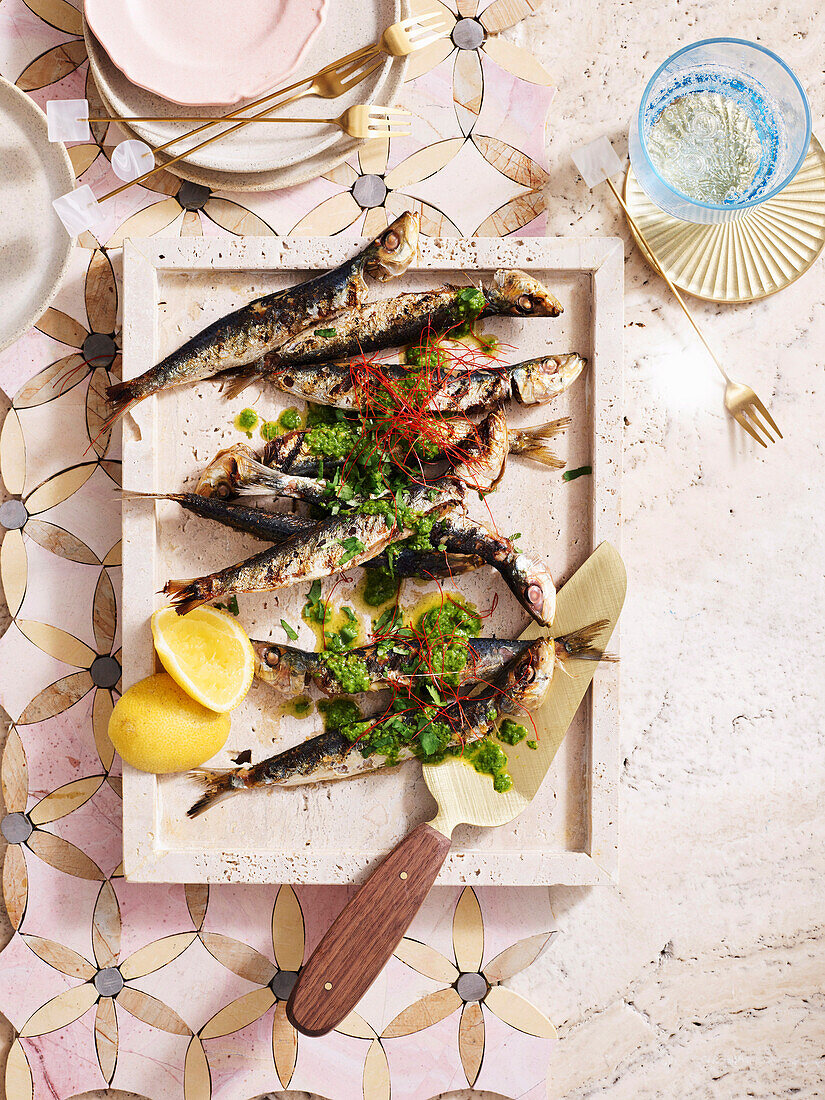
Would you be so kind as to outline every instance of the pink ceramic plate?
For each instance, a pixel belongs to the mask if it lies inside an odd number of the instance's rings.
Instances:
[[[328,0],[132,0],[85,0],[85,18],[115,64],[135,84],[174,102],[190,105],[229,105],[261,95],[296,70],[323,23]]]

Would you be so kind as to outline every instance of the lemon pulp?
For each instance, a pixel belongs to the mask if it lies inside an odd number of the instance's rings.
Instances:
[[[155,648],[164,667],[182,689],[204,706],[219,713],[230,711],[242,701],[250,687],[254,673],[254,653],[249,639],[237,620],[226,612],[207,606],[201,606],[180,617],[172,606],[161,609],[153,615],[151,624]]]

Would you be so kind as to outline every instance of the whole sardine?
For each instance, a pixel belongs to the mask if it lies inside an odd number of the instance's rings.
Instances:
[[[429,381],[429,396],[427,402],[419,406],[398,385],[411,376],[411,368],[400,364],[348,364],[328,363],[316,366],[288,368],[270,373],[268,380],[279,389],[314,403],[364,413],[383,408],[402,411],[414,402],[419,410],[438,412],[446,416],[470,415],[494,408],[510,398],[525,406],[547,403],[567,389],[578,378],[587,361],[576,353],[538,357],[513,365],[441,371],[435,368]]]
[[[474,288],[446,286],[422,292],[409,292],[398,296],[369,303],[336,318],[333,332],[328,326],[305,332],[267,355],[259,362],[234,372],[228,393],[236,393],[257,378],[264,378],[283,388],[278,377],[284,370],[345,359],[380,350],[418,343],[426,330],[442,334],[470,320],[499,315],[526,317],[555,317],[564,312],[561,304],[538,280],[519,270],[500,270],[495,273],[492,286],[478,288],[476,307],[467,297]]]
[[[349,512],[333,516],[316,524],[311,530],[295,534],[283,542],[239,563],[199,578],[167,582],[163,590],[182,615],[200,604],[228,594],[270,591],[339,572],[346,567],[365,564],[393,543],[413,533],[403,515],[396,511],[387,515]],[[440,516],[462,503],[464,490],[460,483],[446,479],[439,484],[414,486],[407,495],[405,503],[410,513],[420,516]]]
[[[318,520],[289,513],[267,511],[224,500],[217,496],[209,497],[189,493],[173,494],[157,494],[130,492],[130,496],[172,501],[194,514],[247,534],[266,542],[279,545],[294,535],[309,532],[316,528]],[[480,558],[417,550],[407,546],[398,546],[393,553],[392,568],[395,577],[448,577],[478,568],[483,564]],[[363,563],[366,569],[390,567],[388,555],[386,551]]]
[[[367,773],[387,765],[387,758],[378,754],[366,756],[342,731],[330,730],[252,766],[226,770],[200,769],[189,773],[204,784],[205,791],[186,813],[193,818],[220,801],[240,791],[276,785],[291,786],[324,780],[347,778]],[[554,639],[542,638],[533,641],[476,696],[458,701],[435,712],[433,722],[446,722],[456,732],[450,746],[455,747],[475,741],[489,733],[498,719],[504,715],[519,714],[537,709],[544,701],[552,678],[556,659]],[[417,755],[414,748],[402,749],[397,758],[398,763]],[[371,728],[379,727],[384,718],[377,718]]]
[[[107,393],[113,415],[119,415],[131,404],[168,387],[201,380],[222,371],[251,363],[308,327],[336,316],[343,311],[361,305],[367,296],[366,275],[382,281],[403,274],[417,253],[419,228],[418,214],[404,213],[360,253],[335,269],[292,287],[262,297],[212,323],[142,375],[110,386]]]

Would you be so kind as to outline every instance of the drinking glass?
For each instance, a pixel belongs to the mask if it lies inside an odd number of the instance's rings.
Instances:
[[[715,224],[737,218],[776,195],[792,180],[806,157],[811,134],[811,117],[806,95],[794,74],[777,55],[757,44],[729,37],[699,41],[676,52],[657,69],[644,91],[639,107],[631,121],[629,144],[632,167],[642,189],[658,207],[683,221]]]

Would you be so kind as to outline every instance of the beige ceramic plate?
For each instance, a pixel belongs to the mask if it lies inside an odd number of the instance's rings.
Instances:
[[[333,167],[362,144],[333,128],[323,128],[313,124],[278,127],[270,123],[246,127],[186,158],[188,167],[236,175],[256,175],[258,187],[233,189],[263,189],[261,173],[279,174],[277,182],[268,182],[269,188],[300,184]],[[402,18],[402,0],[348,0],[348,4],[333,3],[326,21],[307,58],[296,76],[308,75],[341,56],[377,40],[387,25]],[[85,33],[91,69],[102,96],[113,113],[121,117],[181,115],[181,108],[130,83],[114,65],[86,26]],[[357,103],[392,104],[401,86],[406,66],[404,59],[392,59],[381,54],[381,63],[374,73],[345,96],[333,101],[309,97],[283,109],[286,116],[339,115],[344,108]],[[186,132],[193,126],[170,123],[131,124],[134,133],[153,147]],[[213,108],[187,108],[186,116],[213,115]],[[172,153],[184,151],[187,142],[169,148]]]
[[[37,321],[54,297],[69,261],[73,244],[52,206],[52,200],[74,188],[75,177],[65,145],[48,141],[46,116],[29,96],[4,79],[0,78],[0,276],[0,348],[4,348],[20,337]]]
[[[807,158],[790,184],[777,195],[737,219],[714,225],[686,223],[662,211],[646,196],[630,167],[625,180],[625,198],[627,206],[663,270],[678,288],[698,298],[717,302],[744,303],[767,297],[785,288],[808,270],[825,246],[825,152],[816,137],[812,137]]]

